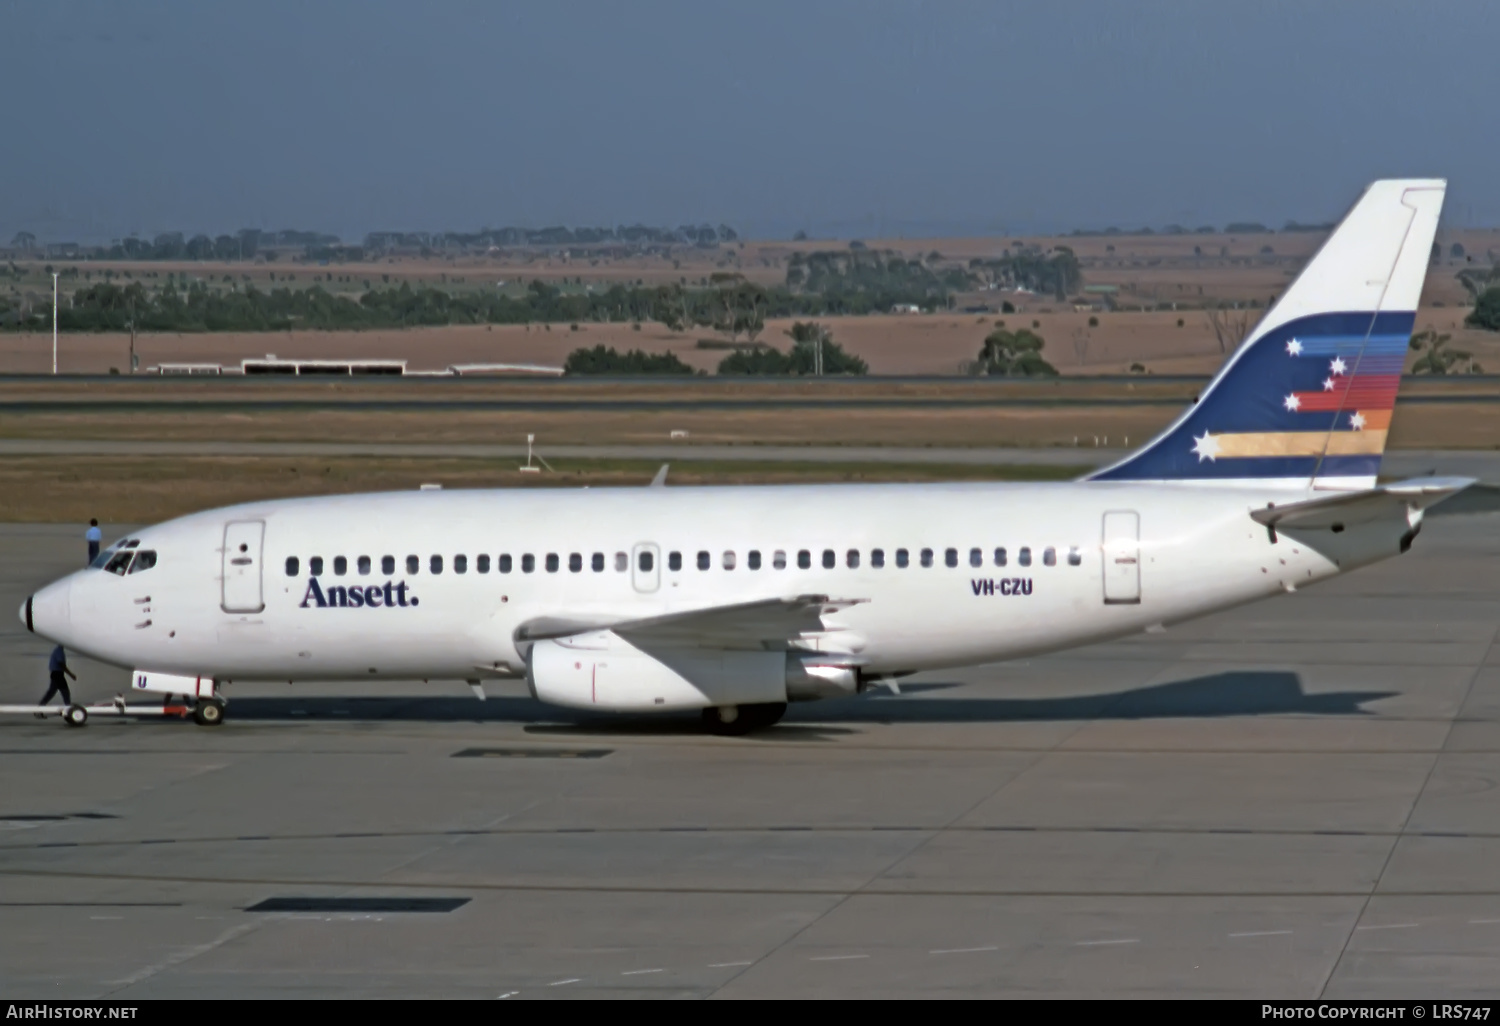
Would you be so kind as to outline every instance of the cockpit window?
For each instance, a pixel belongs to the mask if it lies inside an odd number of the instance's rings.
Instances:
[[[134,574],[148,570],[154,567],[157,562],[157,553],[153,550],[141,550],[136,553],[135,558],[128,570],[128,574]]]
[[[114,574],[121,575],[125,574],[134,554],[132,550],[117,550],[110,557],[103,569]]]

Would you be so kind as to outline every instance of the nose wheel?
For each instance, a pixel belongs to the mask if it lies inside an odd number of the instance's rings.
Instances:
[[[225,706],[223,700],[216,698],[200,699],[194,706],[193,715],[194,720],[198,725],[211,727],[221,725],[223,721]]]

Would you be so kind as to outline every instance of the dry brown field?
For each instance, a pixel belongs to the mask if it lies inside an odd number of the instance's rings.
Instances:
[[[1010,328],[1035,328],[1046,341],[1045,356],[1065,375],[1125,374],[1137,363],[1156,374],[1212,374],[1225,360],[1201,311],[1069,312],[1002,315],[946,314],[826,318],[837,343],[868,361],[872,375],[955,376],[963,363],[976,357],[984,338],[999,322]],[[275,355],[282,358],[405,358],[411,370],[441,370],[453,364],[505,362],[560,366],[572,349],[599,345],[675,353],[696,369],[711,373],[728,353],[720,349],[698,349],[698,340],[713,337],[709,330],[675,333],[649,322],[636,331],[628,324],[581,324],[575,332],[566,325],[465,325],[403,330],[192,333],[138,336],[136,348],[143,369],[170,362],[204,362],[238,366],[240,359]],[[68,334],[59,341],[59,370],[65,374],[105,374],[128,367],[129,337],[122,334]],[[1453,346],[1470,351],[1484,368],[1500,373],[1500,334],[1462,328],[1464,309],[1425,307],[1418,316],[1418,331],[1431,327],[1453,335]],[[0,333],[0,374],[46,374],[51,368],[51,334]],[[769,321],[760,340],[786,349],[790,319]]]

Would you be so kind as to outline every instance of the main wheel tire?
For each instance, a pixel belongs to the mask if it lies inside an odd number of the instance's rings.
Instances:
[[[86,724],[88,717],[87,711],[84,707],[75,704],[68,707],[62,715],[65,723],[71,727],[81,727]]]
[[[735,706],[705,708],[702,714],[705,725],[712,733],[722,736],[742,736],[773,725],[781,719],[787,708],[786,703],[758,703]]]
[[[202,700],[196,703],[193,714],[194,720],[198,725],[211,727],[220,725],[223,721],[224,711],[224,704],[221,700],[214,698]]]

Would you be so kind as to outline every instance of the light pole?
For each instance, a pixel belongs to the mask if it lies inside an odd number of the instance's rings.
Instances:
[[[53,332],[52,373],[55,377],[58,371],[58,274],[55,270],[52,274],[53,280]]]

